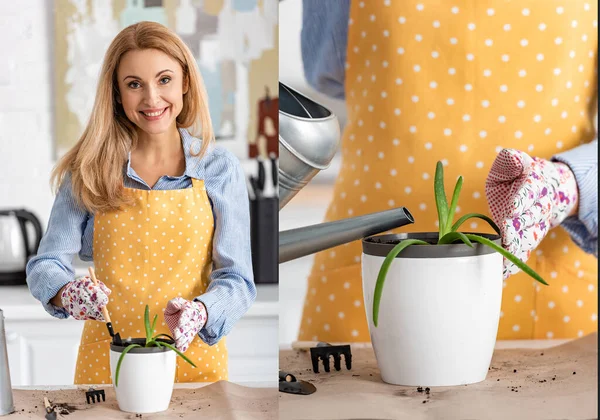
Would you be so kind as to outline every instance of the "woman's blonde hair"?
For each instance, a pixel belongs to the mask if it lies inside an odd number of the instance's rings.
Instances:
[[[159,50],[176,60],[183,68],[183,82],[187,83],[188,91],[184,94],[182,110],[176,120],[177,127],[189,129],[191,135],[203,139],[199,153],[189,152],[196,156],[203,156],[210,143],[215,142],[209,113],[207,97],[203,81],[193,56],[189,49],[179,37],[165,26],[154,22],[140,22],[124,28],[114,39],[106,52],[99,80],[94,104],[91,116],[85,129],[78,141],[60,160],[52,172],[51,183],[55,190],[59,189],[67,174],[70,173],[72,190],[77,203],[92,213],[119,209],[126,205],[132,204],[132,197],[124,192],[124,166],[128,158],[128,153],[137,143],[136,127],[127,117],[121,105],[117,100],[119,93],[117,78],[117,70],[121,59],[125,53],[134,50],[154,49]]]

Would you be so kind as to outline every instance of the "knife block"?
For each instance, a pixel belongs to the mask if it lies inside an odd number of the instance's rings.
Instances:
[[[278,234],[279,201],[278,197],[259,197],[250,200],[251,237],[252,259],[254,279],[256,284],[278,284]]]

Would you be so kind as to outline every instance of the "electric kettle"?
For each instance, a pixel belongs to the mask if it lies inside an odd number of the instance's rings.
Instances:
[[[0,211],[0,286],[5,285],[26,285],[26,275],[25,271],[26,265],[30,258],[37,253],[42,236],[42,228],[39,219],[32,213],[23,209],[6,209]],[[33,238],[30,238],[27,227],[28,225],[32,226],[35,234]]]

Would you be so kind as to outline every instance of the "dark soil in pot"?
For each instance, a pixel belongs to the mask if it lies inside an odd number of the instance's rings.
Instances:
[[[145,338],[132,338],[130,339],[122,340],[122,345],[117,345],[111,342],[111,350],[117,352],[121,352],[128,346],[132,344],[138,344],[142,347],[138,347],[129,350],[127,354],[136,353],[158,353],[168,351],[171,349],[164,347],[161,348],[156,346],[148,347],[143,347],[147,343]],[[169,339],[161,338],[154,340],[159,342],[174,345],[174,341]]]
[[[362,247],[365,254],[385,257],[392,249],[396,245],[406,239],[418,239],[428,243],[431,245],[413,245],[406,248],[395,257],[397,258],[430,258],[461,257],[490,254],[496,252],[491,248],[485,245],[473,242],[473,248],[468,246],[460,240],[450,244],[438,245],[439,232],[416,232],[414,233],[386,234],[367,237],[362,240]],[[462,232],[462,233],[478,235],[491,240],[501,247],[501,237],[496,234],[492,234],[473,232]]]

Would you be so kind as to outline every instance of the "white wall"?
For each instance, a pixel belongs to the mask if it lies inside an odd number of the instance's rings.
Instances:
[[[2,66],[0,70],[0,208],[25,207],[39,216],[45,227],[53,200],[49,185],[49,174],[54,163],[52,159],[52,84],[53,78],[52,53],[52,18],[50,0],[24,0],[17,2],[2,2],[2,9],[0,15],[0,62]]]

